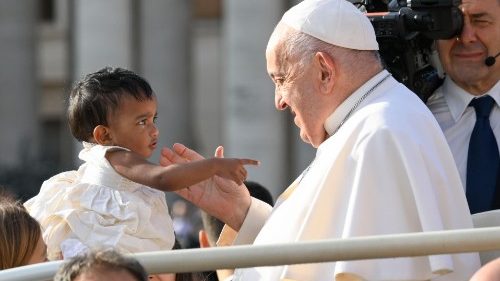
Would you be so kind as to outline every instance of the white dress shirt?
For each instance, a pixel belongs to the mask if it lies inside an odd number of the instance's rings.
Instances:
[[[451,150],[459,172],[464,189],[466,188],[466,178],[468,151],[470,137],[476,121],[476,115],[473,107],[468,106],[470,102],[475,96],[468,93],[453,82],[448,76],[441,87],[437,89],[427,102],[428,107],[434,115],[444,133]],[[490,115],[490,123],[500,149],[500,80],[494,87],[483,95],[489,95],[495,100],[495,104]]]

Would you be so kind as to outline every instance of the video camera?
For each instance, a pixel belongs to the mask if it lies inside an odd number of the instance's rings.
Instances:
[[[417,94],[424,102],[442,82],[437,69],[431,62],[438,59],[437,53],[432,46],[435,39],[449,39],[459,35],[463,24],[463,17],[459,8],[460,0],[393,0],[389,3],[383,0],[363,0],[354,4],[368,16],[374,28],[379,46],[379,52],[388,70],[395,78]]]

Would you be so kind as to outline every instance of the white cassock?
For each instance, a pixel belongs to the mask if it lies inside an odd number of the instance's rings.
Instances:
[[[337,132],[331,136],[318,147],[315,160],[290,196],[271,211],[268,206],[254,198],[248,214],[234,244],[266,244],[349,237],[472,228],[472,222],[458,172],[443,134],[432,114],[416,95],[391,77],[369,94]],[[477,253],[459,254],[404,258],[396,258],[254,268],[237,270],[234,280],[282,280],[287,279],[305,281],[342,280],[444,280],[467,281],[480,266]],[[353,106],[366,92],[387,75],[387,71],[382,71],[365,84],[344,102],[327,120],[325,128],[331,135]]]

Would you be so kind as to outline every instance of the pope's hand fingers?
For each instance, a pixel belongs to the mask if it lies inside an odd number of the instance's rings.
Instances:
[[[168,148],[162,148],[161,151],[161,156],[159,161],[160,165],[165,166],[171,165],[173,163],[172,160],[172,156],[173,152]]]
[[[224,158],[224,150],[223,146],[218,146],[215,151],[215,157],[220,158]]]
[[[173,149],[176,154],[183,158],[190,160],[190,161],[195,160],[201,160],[205,158],[199,154],[195,151],[190,149],[184,145],[179,143],[175,143],[173,146]]]
[[[186,159],[181,157],[169,148],[163,148],[161,151],[160,164],[164,166],[167,166],[174,163],[184,163],[188,162]]]

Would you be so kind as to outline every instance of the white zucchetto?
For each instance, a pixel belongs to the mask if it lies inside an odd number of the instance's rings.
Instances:
[[[351,3],[345,0],[304,0],[287,11],[282,17],[281,22],[297,30],[321,40],[334,45],[346,48],[358,50],[379,50],[378,45],[373,27],[366,15],[361,12]]]

